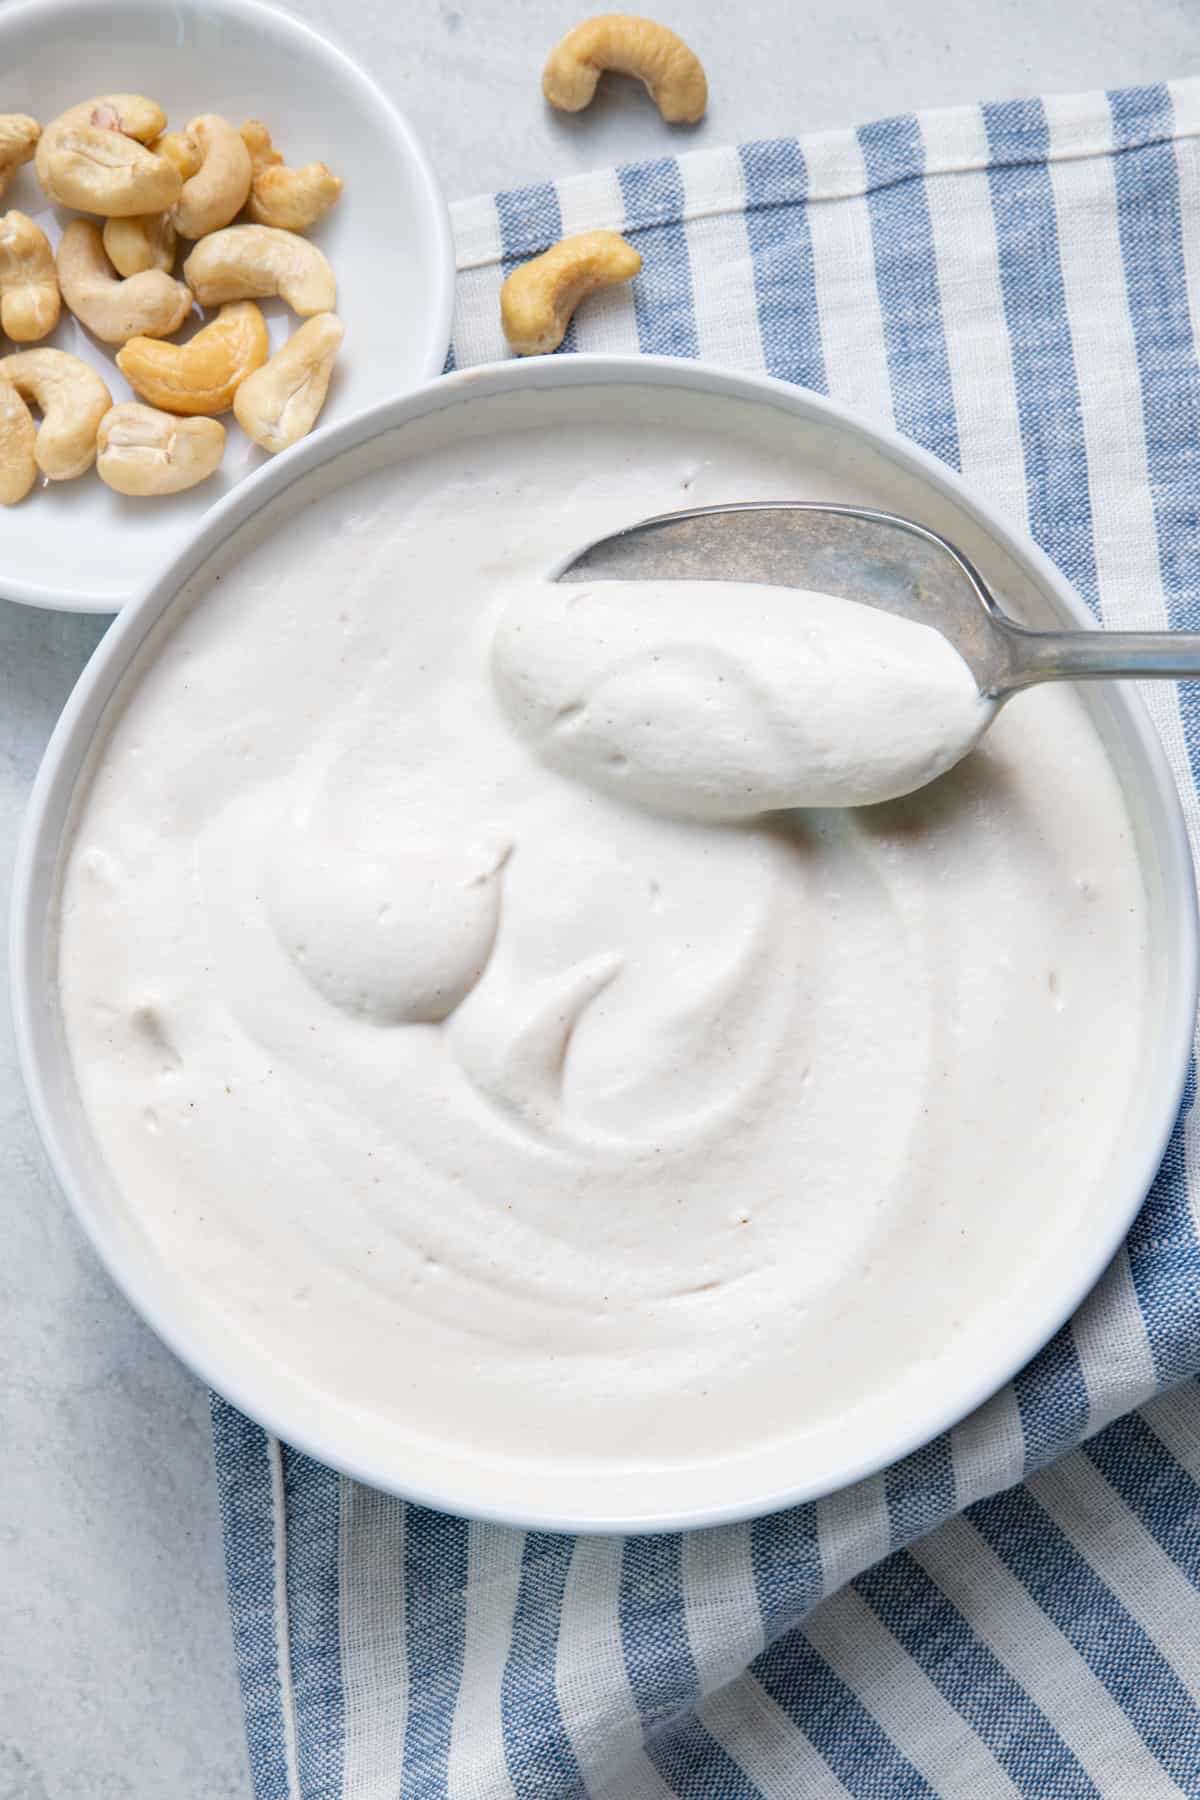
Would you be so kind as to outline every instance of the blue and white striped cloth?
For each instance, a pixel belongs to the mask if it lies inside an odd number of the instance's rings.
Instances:
[[[620,1542],[473,1525],[378,1495],[279,1445],[218,1400],[214,1415],[232,1614],[258,1800],[857,1800],[1200,1796],[1200,1138],[1189,1098],[1162,1170],[1122,1253],[1078,1316],[1012,1384],[952,1432],[883,1474],[817,1503],[738,1527]],[[659,351],[762,370],[829,393],[914,436],[1031,531],[1107,624],[1200,627],[1200,81],[1109,94],[965,108],[807,139],[754,143],[505,193],[456,208],[460,274],[453,357],[459,367],[504,355],[496,297],[506,269],[568,231],[601,225],[624,230],[644,253],[642,277],[581,311],[565,349]],[[1200,846],[1200,690],[1157,685],[1146,692]]]

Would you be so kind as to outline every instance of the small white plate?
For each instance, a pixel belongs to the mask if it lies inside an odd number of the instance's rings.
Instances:
[[[406,120],[360,68],[307,26],[254,0],[18,0],[0,7],[0,111],[28,111],[44,125],[68,106],[104,92],[137,91],[159,100],[176,128],[201,111],[216,111],[240,124],[247,116],[263,118],[287,162],[324,161],[346,181],[342,200],[311,234],[334,266],[346,336],[319,430],[417,385],[442,369],[449,340],[455,272],[448,213],[433,171]],[[222,495],[269,457],[247,440],[228,413],[226,458],[216,477],[176,497],[137,501],[114,495],[93,472],[75,482],[39,485],[19,506],[0,510],[0,597],[54,609],[112,613],[145,589]],[[46,343],[79,355],[100,370],[116,401],[135,397],[115,367],[114,350],[93,340],[64,308],[62,322]],[[57,242],[68,213],[48,204],[30,164],[19,172],[0,205],[25,211]],[[279,302],[263,302],[274,349],[298,323]]]

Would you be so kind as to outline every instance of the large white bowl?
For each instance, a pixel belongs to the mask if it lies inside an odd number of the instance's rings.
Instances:
[[[342,200],[311,234],[333,264],[346,337],[319,430],[418,385],[443,367],[451,328],[455,260],[447,209],[431,167],[408,122],[362,69],[308,26],[256,0],[8,0],[0,6],[0,109],[28,112],[45,124],[72,103],[106,92],[139,91],[159,100],[175,127],[202,111],[264,119],[288,161],[325,160],[346,181]],[[54,609],[113,613],[145,588],[226,492],[266,460],[229,416],[225,459],[218,475],[183,495],[142,501],[116,496],[92,472],[76,481],[39,488],[1,516],[0,597]],[[134,397],[113,361],[114,349],[96,342],[63,307],[62,321],[46,343],[81,356],[99,370],[117,401]],[[0,205],[30,213],[56,244],[69,214],[46,201],[31,164],[19,172]],[[264,302],[274,349],[297,324],[280,302]]]
[[[977,502],[942,464],[890,433],[874,430],[828,401],[783,384],[664,359],[571,357],[498,365],[453,376],[324,433],[225,498],[148,594],[128,609],[105,638],[65,707],[37,779],[18,853],[13,903],[12,981],[19,1052],[38,1129],[77,1216],[115,1280],[164,1339],[208,1382],[279,1436],[365,1481],[446,1510],[550,1529],[637,1531],[703,1525],[770,1511],[859,1479],[930,1439],[987,1397],[1037,1351],[1083,1298],[1115,1251],[1155,1175],[1176,1115],[1190,1053],[1196,1002],[1197,934],[1191,859],[1173,782],[1147,717],[1129,686],[1094,686],[1084,696],[1125,791],[1147,887],[1152,951],[1148,1046],[1128,1108],[1130,1124],[1107,1176],[1083,1208],[1067,1253],[1039,1259],[1031,1245],[1031,1283],[1017,1301],[998,1296],[993,1328],[868,1438],[838,1433],[802,1468],[782,1460],[779,1446],[701,1471],[647,1473],[631,1498],[629,1479],[501,1466],[465,1452],[420,1453],[375,1433],[354,1410],[353,1396],[318,1396],[289,1370],[236,1342],[175,1270],[161,1263],[128,1219],[83,1117],[59,1021],[55,979],[56,884],[71,800],[108,703],[148,632],[182,588],[256,514],[255,537],[271,529],[271,507],[302,477],[312,504],[347,476],[347,453],[376,467],[405,453],[407,427],[435,413],[452,436],[479,422],[479,407],[518,391],[626,386],[644,401],[647,390],[682,389],[707,397],[729,396],[789,416],[822,466],[869,499],[925,519],[948,533],[1033,623],[1087,625],[1086,611],[1045,557]]]

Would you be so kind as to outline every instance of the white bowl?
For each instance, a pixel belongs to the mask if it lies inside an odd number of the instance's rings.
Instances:
[[[832,1433],[801,1470],[779,1445],[711,1467],[640,1474],[635,1497],[628,1477],[588,1474],[495,1465],[464,1451],[421,1451],[372,1429],[347,1396],[318,1396],[299,1376],[233,1338],[176,1270],[159,1261],[124,1210],[82,1114],[59,1020],[55,974],[55,886],[73,794],[107,705],[147,634],[180,590],[257,513],[255,537],[271,529],[271,507],[302,477],[312,504],[348,475],[347,453],[375,468],[404,454],[407,427],[435,413],[452,438],[479,424],[479,407],[522,390],[579,390],[622,384],[644,398],[648,390],[681,389],[706,397],[728,396],[788,415],[815,453],[814,466],[835,469],[867,499],[927,520],[946,532],[1032,621],[1087,626],[1087,612],[1044,556],[969,495],[957,477],[910,443],[867,425],[830,402],[785,384],[657,358],[571,357],[492,366],[458,374],[325,432],[226,497],[151,590],[118,619],[81,677],[54,733],[35,786],[17,858],[13,903],[12,976],[17,1043],[37,1125],[74,1211],[112,1275],[161,1336],[208,1382],[281,1438],[373,1485],[455,1512],[548,1529],[639,1531],[704,1525],[771,1511],[857,1480],[932,1438],[980,1403],[1033,1355],[1080,1302],[1115,1252],[1155,1175],[1176,1115],[1189,1059],[1196,1003],[1197,931],[1191,860],[1174,784],[1148,720],[1129,685],[1092,686],[1082,692],[1126,794],[1148,894],[1151,957],[1148,1044],[1119,1154],[1079,1220],[1066,1254],[1042,1258],[1019,1301],[998,1296],[993,1328],[869,1434]]]
[[[324,160],[346,181],[342,200],[311,234],[333,263],[346,338],[318,431],[419,384],[443,368],[451,327],[454,261],[448,214],[436,178],[409,124],[363,70],[307,25],[253,0],[11,0],[0,8],[0,109],[29,112],[45,124],[68,106],[102,92],[141,91],[160,101],[177,127],[200,111],[218,111],[236,122],[260,116],[288,161]],[[151,500],[127,500],[106,489],[94,471],[74,482],[40,486],[20,505],[3,511],[0,597],[49,608],[113,613],[142,591],[224,494],[268,458],[237,427],[230,413],[225,461],[217,475],[184,495]],[[114,350],[92,339],[64,308],[62,322],[46,343],[79,355],[99,369],[116,401],[135,397],[115,368]],[[0,205],[30,213],[56,244],[69,213],[46,201],[30,164],[19,172]],[[266,302],[273,349],[297,324],[280,302]]]

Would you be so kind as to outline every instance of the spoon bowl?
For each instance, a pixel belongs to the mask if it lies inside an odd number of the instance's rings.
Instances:
[[[983,696],[998,703],[1023,688],[1045,680],[1200,676],[1200,633],[1169,632],[1031,631],[1005,614],[967,558],[938,533],[911,520],[866,508],[810,502],[750,502],[687,510],[653,517],[597,540],[573,555],[556,576],[559,582],[683,579],[744,582],[816,591],[879,608],[940,630],[970,669]]]

